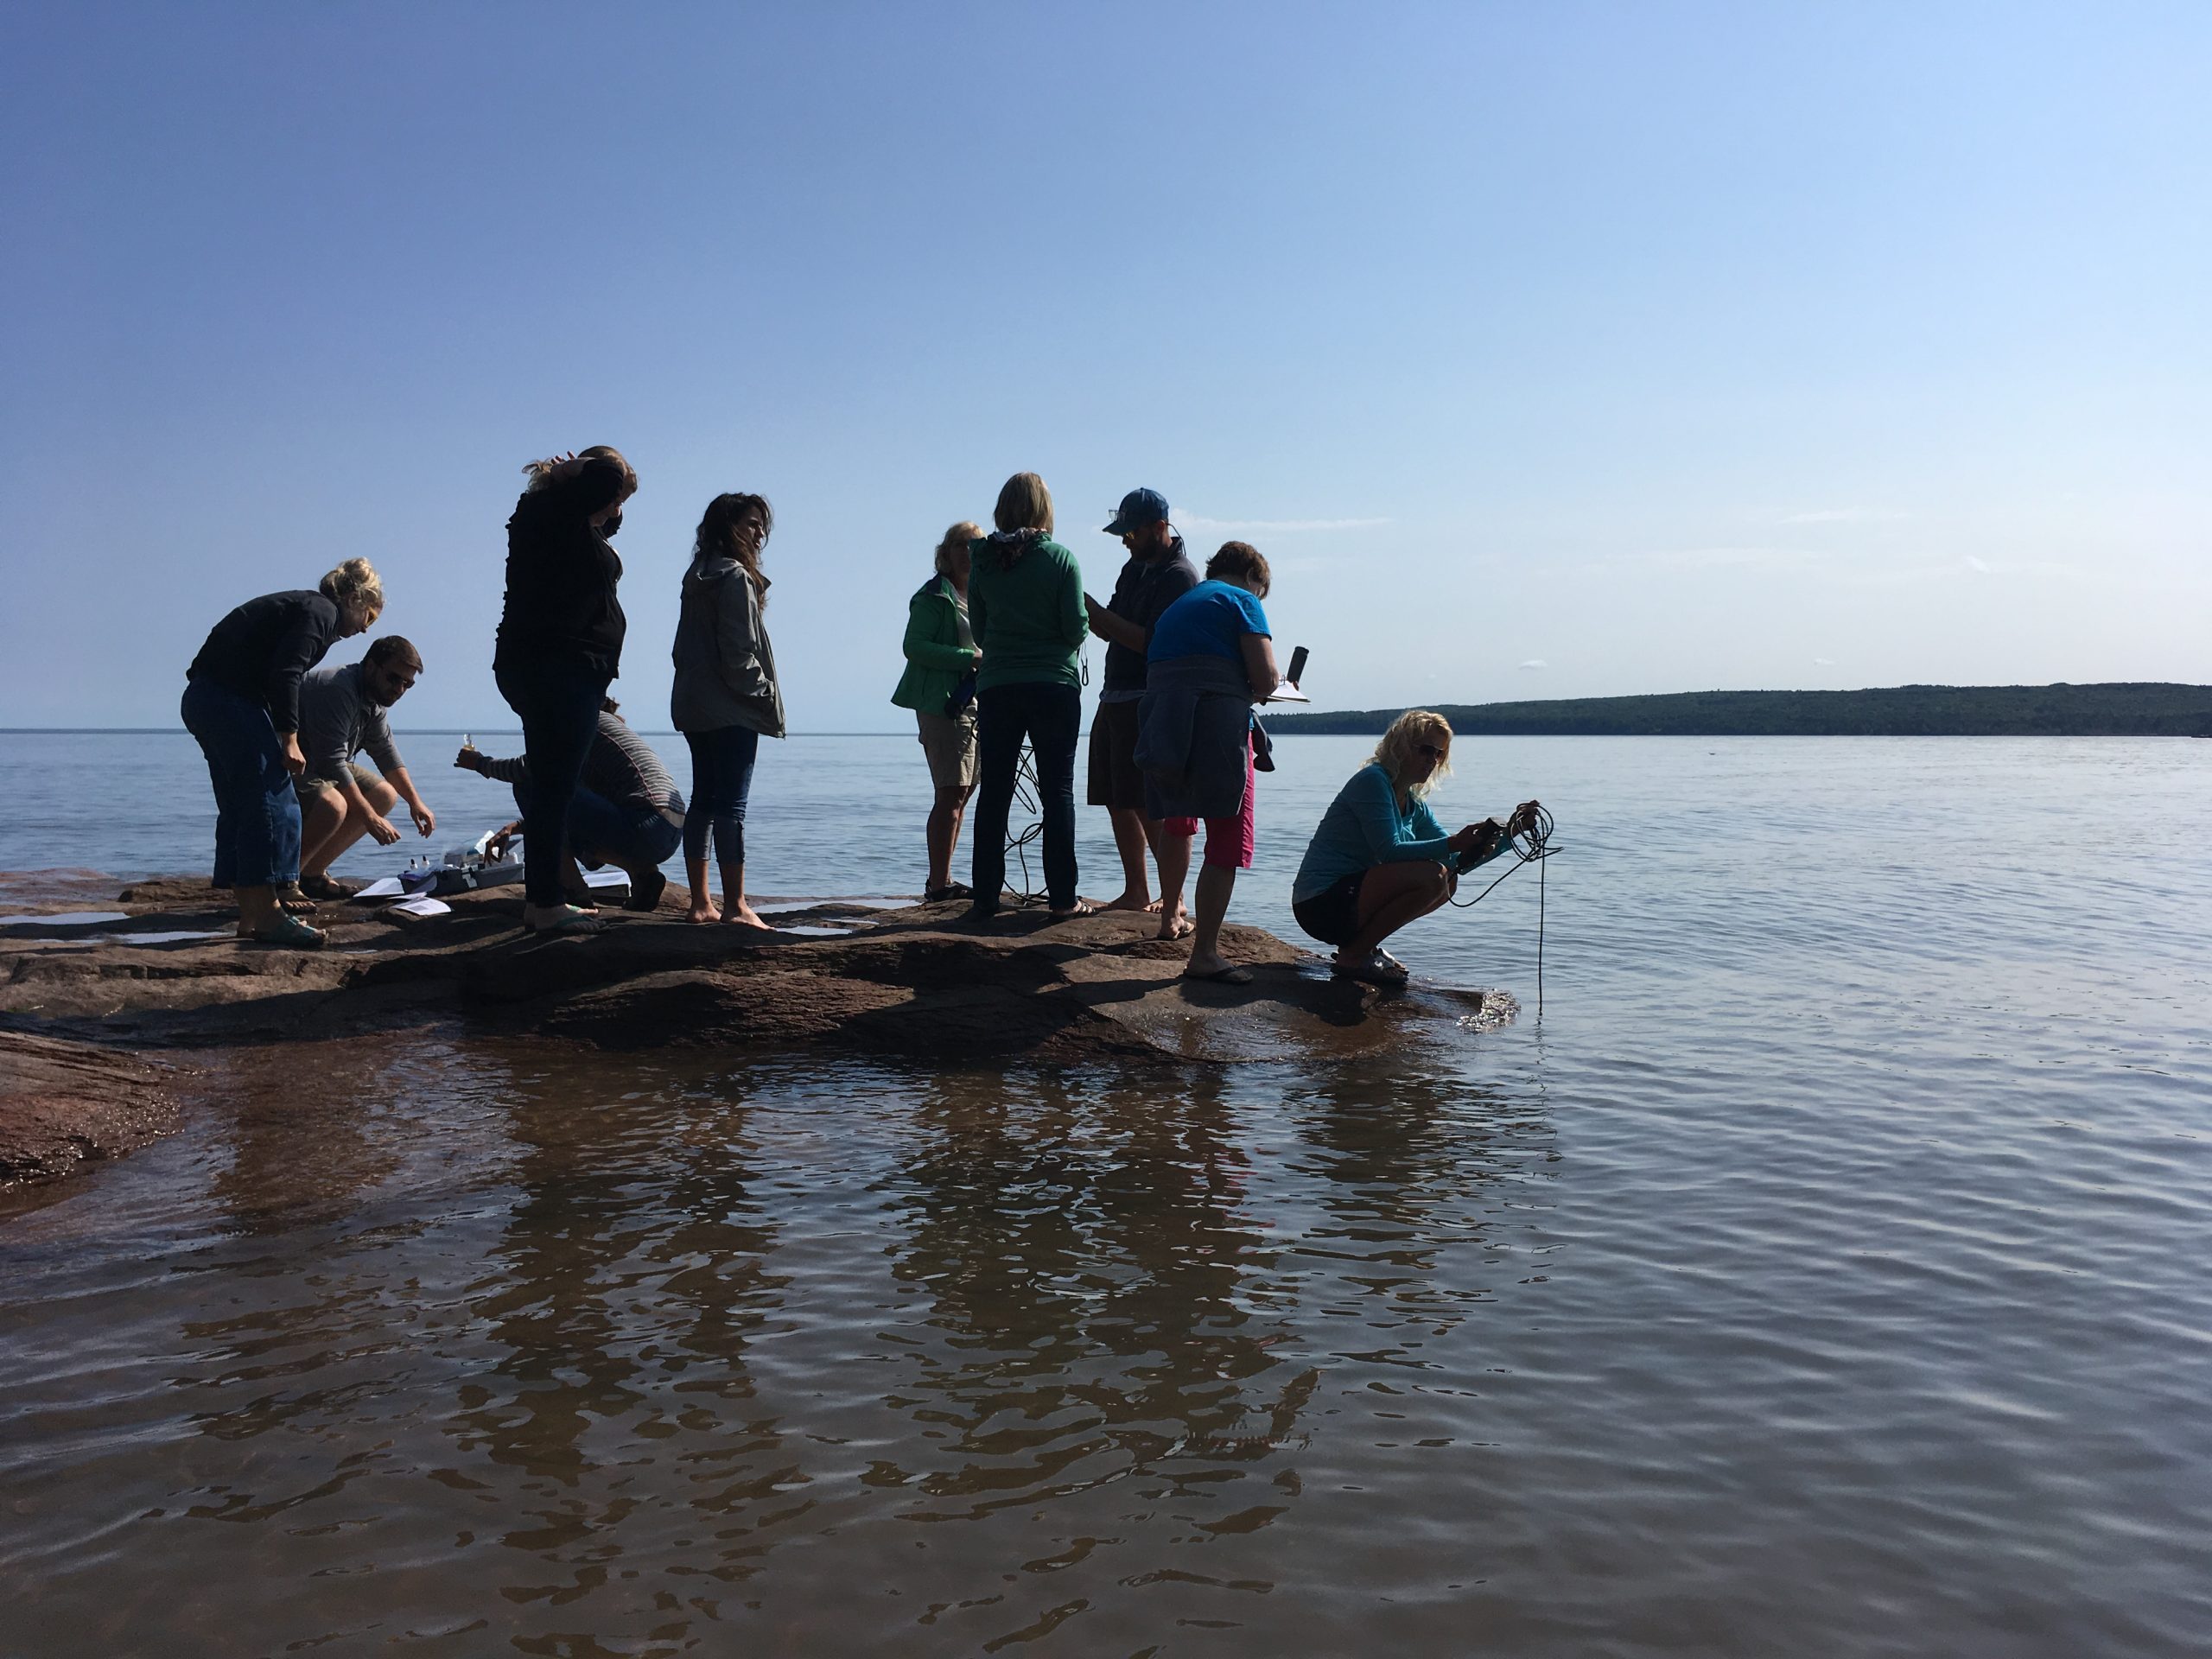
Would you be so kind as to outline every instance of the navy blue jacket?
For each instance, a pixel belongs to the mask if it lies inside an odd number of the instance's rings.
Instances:
[[[263,704],[278,733],[296,733],[299,728],[299,696],[301,677],[320,661],[339,633],[339,607],[318,591],[292,590],[263,595],[237,607],[215,626],[188,670],[188,679],[205,679]]]

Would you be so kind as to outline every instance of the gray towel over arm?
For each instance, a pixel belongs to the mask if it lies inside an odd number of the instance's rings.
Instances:
[[[1241,664],[1218,655],[1199,654],[1150,662],[1146,690],[1139,706],[1139,733],[1134,758],[1146,776],[1148,817],[1230,817],[1243,811],[1252,724],[1250,690]]]

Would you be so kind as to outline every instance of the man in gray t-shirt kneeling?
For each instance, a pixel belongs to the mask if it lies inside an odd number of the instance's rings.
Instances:
[[[294,784],[302,808],[301,887],[311,899],[340,900],[355,890],[327,874],[330,864],[365,833],[385,846],[398,842],[401,833],[386,815],[404,798],[419,835],[429,837],[436,822],[403,764],[386,720],[386,710],[413,686],[423,666],[419,654],[409,640],[395,634],[377,639],[359,663],[316,669],[302,677],[299,740],[307,765]],[[366,751],[381,777],[354,763],[353,756]]]

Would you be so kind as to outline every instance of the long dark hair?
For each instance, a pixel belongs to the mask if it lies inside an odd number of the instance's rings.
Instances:
[[[753,493],[729,493],[718,495],[709,503],[696,531],[694,559],[728,556],[745,569],[765,607],[765,595],[769,582],[760,567],[756,552],[737,535],[737,524],[750,511],[758,511],[763,524],[763,545],[772,531],[772,511],[766,498]]]

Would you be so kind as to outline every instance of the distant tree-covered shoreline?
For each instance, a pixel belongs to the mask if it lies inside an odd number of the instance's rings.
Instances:
[[[1976,687],[1916,685],[1846,691],[1712,691],[1631,696],[1434,706],[1463,735],[1897,735],[2212,736],[2212,687],[2164,683],[2102,683]],[[1379,734],[1401,709],[1268,715],[1269,730],[1287,734]]]

